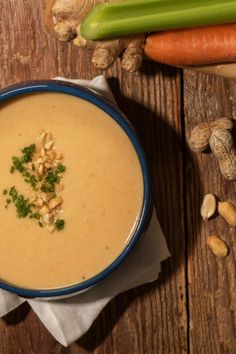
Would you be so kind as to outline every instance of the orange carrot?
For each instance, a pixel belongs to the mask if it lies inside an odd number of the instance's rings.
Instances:
[[[197,28],[193,29],[175,30],[154,33],[149,35],[147,38],[144,50],[146,56],[151,59],[158,62],[175,66],[201,65],[219,63],[236,62],[236,24],[231,24],[229,25],[225,25]]]

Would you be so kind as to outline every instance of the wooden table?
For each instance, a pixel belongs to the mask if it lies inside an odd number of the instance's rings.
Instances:
[[[221,177],[216,160],[209,154],[195,154],[189,151],[187,141],[191,130],[197,123],[225,116],[236,119],[236,86],[235,82],[201,74],[197,74],[146,62],[140,73],[130,74],[122,72],[118,63],[105,74],[108,80],[119,106],[130,119],[135,127],[146,151],[154,181],[155,200],[158,216],[163,229],[172,255],[170,259],[164,262],[159,280],[151,285],[146,285],[122,294],[112,301],[101,314],[87,334],[68,348],[64,348],[53,339],[32,311],[25,305],[8,315],[0,321],[0,353],[5,354],[89,353],[104,354],[175,354],[189,352],[195,354],[211,354],[236,353],[236,231],[232,229],[219,217],[209,222],[202,222],[199,212],[202,196],[208,192],[213,192],[221,199],[230,199],[236,202],[234,186],[233,182],[228,182]],[[59,75],[67,77],[90,79],[100,73],[89,64],[89,54],[80,51],[72,45],[61,43],[51,38],[45,31],[43,23],[43,1],[23,0],[1,0],[0,34],[0,75],[2,87],[25,80],[50,78]],[[206,245],[206,237],[212,234],[220,234],[229,244],[231,251],[227,259],[219,259],[214,257]]]

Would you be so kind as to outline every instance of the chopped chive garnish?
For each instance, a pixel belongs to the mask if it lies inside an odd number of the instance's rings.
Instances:
[[[47,193],[51,193],[55,192],[55,186],[53,185],[46,184],[42,184],[41,189],[42,192]]]
[[[19,195],[15,187],[16,186],[14,186],[10,188],[9,194],[12,198],[11,200],[9,199],[6,200],[7,204],[11,203],[11,201],[14,203],[17,211],[17,215],[19,218],[23,218],[27,216],[31,213],[31,209],[32,205],[27,198],[26,200],[23,195]]]
[[[62,219],[58,219],[57,221],[56,219],[55,225],[57,230],[59,231],[63,229],[65,224],[65,221]]]
[[[48,155],[46,152],[42,153],[42,149],[36,150],[36,144],[32,144],[21,149],[21,156],[12,156],[12,165],[10,168],[10,173],[12,174],[16,171],[20,172],[25,182],[31,186],[32,191],[39,192],[34,194],[33,200],[43,200],[42,204],[39,204],[31,202],[21,194],[17,190],[15,186],[13,186],[8,190],[6,189],[2,191],[2,195],[8,195],[5,201],[5,209],[12,202],[15,206],[18,218],[23,218],[28,217],[37,220],[40,227],[42,227],[47,224],[39,213],[40,206],[47,206],[47,204],[42,196],[43,191],[46,195],[50,193],[50,199],[57,198],[56,185],[60,183],[62,178],[61,174],[67,169],[61,162],[55,163],[59,161],[52,158],[50,152]],[[57,219],[53,213],[49,213],[49,216],[54,223],[55,227],[58,231],[64,229],[65,221],[62,219]]]
[[[16,157],[12,157],[13,166],[12,167],[22,173],[23,173],[25,169],[24,170],[23,162],[19,159],[21,158]]]
[[[14,186],[10,188],[9,195],[13,197],[11,198],[16,198],[18,194],[18,192],[16,190],[15,186]]]
[[[55,171],[55,173],[51,171],[49,171],[46,176],[45,179],[47,183],[48,181],[48,184],[54,185],[52,184],[58,183],[60,182],[60,178],[57,174]]]
[[[34,218],[38,220],[40,219],[40,214],[37,212],[35,212],[31,214],[31,218]]]
[[[66,168],[62,163],[58,163],[56,170],[56,173],[61,173],[65,172]]]
[[[29,217],[32,219],[34,218],[35,219],[39,220],[40,218],[40,214],[37,212],[32,213]]]
[[[31,213],[31,205],[28,200],[23,197],[23,195],[19,195],[16,200],[15,203],[15,204],[17,211],[17,215],[19,218],[23,218],[27,216]]]
[[[25,163],[27,163],[31,161],[32,160],[32,156],[35,151],[36,147],[36,145],[35,144],[31,144],[31,145],[22,149],[22,153],[24,154],[22,158],[22,161]]]

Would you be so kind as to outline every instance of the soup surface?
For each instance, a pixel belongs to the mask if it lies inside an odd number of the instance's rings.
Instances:
[[[138,157],[127,136],[117,123],[101,110],[93,105],[81,99],[60,93],[37,93],[12,100],[0,106],[0,149],[1,153],[0,190],[0,279],[8,283],[27,288],[36,289],[58,288],[77,283],[94,276],[108,266],[122,251],[131,237],[139,219],[143,201],[143,177]],[[42,130],[52,132],[57,149],[63,154],[66,170],[63,174],[63,218],[66,224],[62,230],[51,232],[46,228],[39,226],[35,219],[17,217],[16,208],[12,203],[6,206],[6,197],[2,191],[12,186],[27,197],[29,193],[29,187],[18,171],[11,173],[12,157],[19,154],[20,149],[33,143]]]

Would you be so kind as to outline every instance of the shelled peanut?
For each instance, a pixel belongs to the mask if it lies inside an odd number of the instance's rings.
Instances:
[[[227,244],[218,236],[209,236],[207,240],[207,243],[210,248],[214,254],[218,257],[224,257],[228,256],[229,252],[229,248]]]
[[[212,194],[206,194],[204,197],[201,207],[201,215],[203,218],[203,220],[206,220],[210,218],[215,214],[217,206],[217,204],[215,196]]]
[[[217,211],[220,216],[222,216],[231,227],[236,227],[236,206],[232,202],[228,201],[218,202],[217,204],[216,197],[212,194],[206,194],[203,199],[201,207],[201,215],[203,220],[207,220],[213,216]],[[229,253],[229,248],[227,244],[218,236],[209,236],[207,240],[208,245],[216,256],[222,257],[226,257]]]
[[[228,201],[224,202],[219,202],[218,205],[218,211],[221,216],[225,219],[230,226],[236,227],[236,207],[232,202]]]

